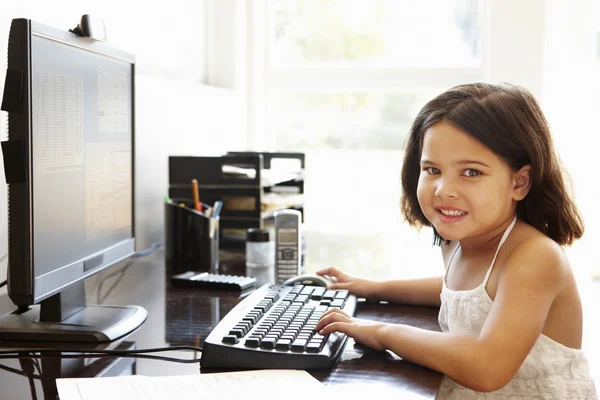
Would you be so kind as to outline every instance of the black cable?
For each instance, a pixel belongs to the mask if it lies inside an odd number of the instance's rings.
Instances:
[[[54,353],[58,352],[75,353],[97,353],[110,354],[123,353],[140,354],[158,352],[176,351],[181,350],[202,351],[202,348],[197,346],[181,345],[176,346],[141,349],[122,350],[106,349],[93,349],[71,348],[54,348],[50,349],[46,348],[23,348],[11,350],[0,350],[0,355],[27,353]]]
[[[33,400],[37,400],[37,396],[34,379],[33,374],[34,376],[35,368],[32,360],[25,357],[19,357],[19,362],[23,371],[27,376],[30,388],[31,396]]]
[[[1,288],[7,285],[7,280],[4,280],[4,281],[0,283],[0,288]]]
[[[42,376],[42,369],[39,363],[38,359],[33,359],[34,364],[37,370],[39,375]]]
[[[102,304],[124,277],[126,272],[131,266],[133,263],[133,261],[129,261],[123,268],[118,271],[113,272],[107,276],[102,279],[99,284],[97,291],[97,304]],[[119,274],[121,275],[115,280],[111,286],[102,297],[101,294],[102,287],[105,281],[113,276]]]
[[[191,350],[195,352],[201,352],[203,348],[195,346],[173,346],[171,347],[129,350],[99,350],[77,349],[68,348],[62,349],[32,349],[10,350],[0,350],[0,359],[10,359],[14,358],[25,359],[33,359],[33,368],[37,367],[41,376],[41,369],[36,360],[40,358],[99,358],[110,357],[133,358],[142,358],[184,363],[196,363],[200,362],[200,358],[185,359],[163,356],[148,355],[145,353],[163,352],[181,350]],[[98,293],[99,303],[104,301],[120,281],[129,267],[134,263],[131,261],[120,270],[112,273],[103,278],[98,287]],[[105,295],[101,297],[100,294],[104,280],[118,274],[122,275],[111,286]],[[163,243],[157,242],[151,245],[148,249],[135,253],[132,257],[137,258],[146,256],[152,253],[156,248],[160,247]],[[26,306],[19,306],[17,312],[21,313],[30,309]],[[81,353],[79,354],[64,354],[62,353]],[[7,282],[0,283],[0,287]]]
[[[106,276],[102,278],[98,285],[97,294],[97,304],[102,304],[106,299],[112,292],[118,284],[123,278],[128,269],[130,268],[134,261],[132,260],[127,263],[124,267],[117,271],[115,271]],[[139,251],[130,257],[134,259],[144,257],[153,253],[155,249],[156,249],[162,246],[162,242],[153,242],[149,248]],[[105,281],[118,274],[121,274],[102,297],[101,290],[103,285]]]
[[[162,246],[164,244],[161,242],[154,242],[148,248],[135,253],[135,254],[131,256],[134,258],[138,258],[146,256],[154,252],[154,250]]]
[[[117,353],[112,354],[92,353],[88,353],[86,354],[37,354],[15,355],[17,354],[9,355],[0,355],[0,359],[13,359],[17,358],[21,359],[23,358],[32,359],[36,358],[49,359],[70,359],[93,358],[133,358],[146,359],[170,362],[174,362],[188,364],[200,363],[200,358],[184,359],[165,356],[158,356],[143,354],[129,354],[125,353],[121,354]]]
[[[116,357],[127,358],[140,358],[166,361],[184,363],[196,363],[200,362],[200,358],[185,359],[165,356],[148,355],[147,353],[163,352],[181,350],[190,350],[198,352],[203,349],[195,346],[173,346],[169,347],[144,349],[126,350],[94,350],[70,348],[58,349],[42,349],[0,350],[0,359],[25,358],[98,358],[112,358]],[[63,354],[65,353],[81,353],[79,354]]]
[[[28,374],[22,370],[4,365],[0,363],[0,369],[20,375],[25,376],[29,375]],[[34,374],[31,376],[35,379],[42,379],[42,378],[41,374],[38,375]],[[37,359],[34,359],[35,362],[37,362]]]

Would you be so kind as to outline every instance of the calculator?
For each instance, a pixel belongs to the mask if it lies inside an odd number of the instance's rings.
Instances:
[[[215,289],[230,290],[236,290],[241,291],[255,286],[256,282],[256,278],[243,276],[229,275],[213,274],[206,272],[190,271],[173,276],[171,279],[171,285],[174,287],[189,288]]]

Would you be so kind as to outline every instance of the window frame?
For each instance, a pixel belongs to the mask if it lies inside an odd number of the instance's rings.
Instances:
[[[544,55],[547,0],[501,0],[481,0],[481,65],[477,67],[419,68],[355,68],[349,69],[328,67],[329,72],[319,68],[271,68],[269,64],[269,24],[270,0],[207,0],[207,21],[206,84],[234,89],[244,105],[243,120],[245,143],[239,143],[239,147],[251,150],[276,150],[276,136],[273,125],[269,119],[270,92],[275,89],[292,90],[312,88],[331,91],[343,89],[388,91],[447,86],[478,80],[488,82],[511,82],[528,88],[538,99],[542,99],[544,84]]]
[[[488,35],[485,31],[486,2],[481,2],[479,12],[481,31],[480,54],[481,62],[479,66],[451,67],[421,67],[384,66],[378,67],[350,66],[318,66],[312,65],[304,67],[277,66],[270,63],[271,57],[270,50],[274,45],[274,38],[271,34],[274,21],[274,7],[273,1],[253,1],[249,3],[248,17],[249,45],[250,61],[248,65],[250,78],[249,85],[249,96],[256,105],[248,107],[248,147],[256,149],[277,149],[277,133],[270,118],[270,96],[276,91],[305,92],[312,90],[322,92],[358,91],[397,92],[432,88],[449,87],[462,83],[483,80],[487,69],[484,51]]]

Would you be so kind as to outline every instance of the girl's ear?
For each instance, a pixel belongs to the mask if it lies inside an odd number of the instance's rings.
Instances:
[[[524,199],[528,193],[531,187],[531,172],[532,170],[531,165],[525,165],[520,169],[513,174],[513,200],[519,201]]]

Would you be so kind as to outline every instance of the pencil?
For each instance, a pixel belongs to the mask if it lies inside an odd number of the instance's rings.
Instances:
[[[199,195],[198,183],[196,179],[192,179],[192,186],[194,205],[194,209],[197,211],[202,212],[202,206],[200,202]]]

